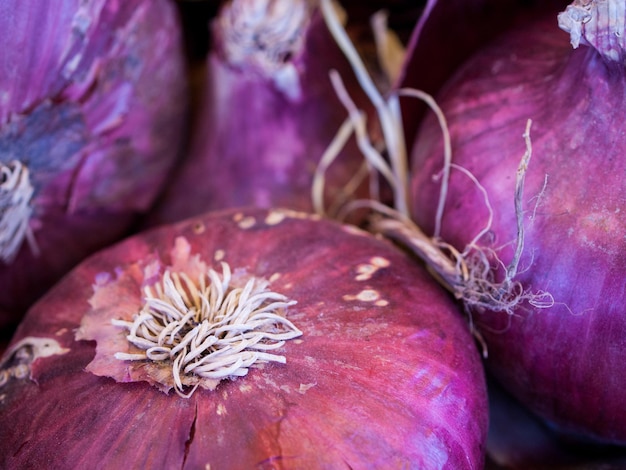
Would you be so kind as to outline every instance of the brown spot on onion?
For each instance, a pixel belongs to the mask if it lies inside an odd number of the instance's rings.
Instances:
[[[192,229],[195,234],[202,234],[205,230],[206,228],[203,223],[199,222],[195,224],[194,224]]]

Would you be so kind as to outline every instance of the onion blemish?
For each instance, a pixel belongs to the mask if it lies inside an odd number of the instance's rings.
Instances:
[[[50,338],[26,337],[19,341],[9,349],[5,353],[0,362],[0,387],[4,386],[11,378],[19,380],[29,377],[32,363],[39,358],[48,357],[55,355],[61,355],[69,352],[69,349],[62,347],[58,341]]]
[[[16,256],[24,240],[27,239],[34,253],[38,252],[30,227],[29,222],[32,212],[31,200],[34,192],[30,179],[28,168],[19,161],[15,160],[7,164],[0,162],[0,259],[6,263],[10,263]]]
[[[282,347],[287,340],[301,336],[302,332],[291,322],[284,317],[284,310],[297,302],[270,290],[268,281],[252,276],[241,287],[234,283],[231,268],[226,262],[221,262],[222,274],[210,268],[195,279],[182,272],[164,271],[161,280],[152,285],[144,287],[144,306],[132,321],[112,319],[112,324],[128,330],[127,340],[137,352],[116,352],[115,358],[125,361],[144,361],[168,364],[174,383],[175,391],[182,397],[190,397],[199,385],[212,389],[223,379],[247,375],[249,367],[269,362],[286,363],[284,356],[270,352]],[[184,393],[185,386],[193,386],[190,392]]]

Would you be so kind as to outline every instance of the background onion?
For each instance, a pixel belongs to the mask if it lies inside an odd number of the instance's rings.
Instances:
[[[289,207],[300,210],[312,210],[311,186],[318,163],[346,117],[328,76],[329,70],[336,69],[346,77],[346,87],[358,89],[348,63],[328,31],[314,2],[298,1],[235,0],[224,4],[218,16],[211,23],[211,49],[206,60],[206,74],[202,91],[203,96],[188,155],[149,220],[149,224],[175,221],[210,210],[245,205]],[[343,158],[326,173],[328,202],[352,196],[342,193],[344,185],[360,172],[361,159],[352,141],[343,153]],[[363,93],[359,92],[355,99],[364,102]],[[362,184],[359,194],[363,195],[365,190]]]
[[[86,255],[123,235],[137,213],[146,211],[158,193],[179,151],[186,114],[186,85],[179,21],[174,5],[167,0],[118,2],[112,1],[81,2],[77,0],[55,4],[9,1],[0,6],[0,40],[3,50],[0,60],[0,162],[3,168],[2,217],[15,205],[10,200],[21,199],[23,218],[14,211],[0,238],[11,241],[15,247],[2,252],[0,271],[0,329],[18,320],[28,306],[65,272]],[[21,186],[8,184],[17,167],[22,168]],[[27,196],[12,197],[20,186],[33,192]]]
[[[549,15],[545,21],[526,24],[481,51],[455,74],[438,98],[451,130],[454,162],[470,171],[485,189],[495,216],[490,230],[480,243],[499,250],[498,254],[505,266],[512,260],[517,227],[513,200],[516,169],[525,150],[523,135],[527,118],[532,120],[532,159],[527,172],[523,203],[526,240],[518,278],[530,292],[548,291],[555,299],[554,307],[539,309],[527,303],[510,316],[502,312],[474,312],[473,319],[484,336],[490,353],[487,365],[501,383],[533,411],[563,431],[615,443],[626,443],[626,418],[623,397],[624,383],[619,372],[623,360],[626,334],[626,283],[625,195],[626,141],[619,126],[626,116],[626,96],[623,63],[611,63],[596,49],[582,46],[573,51],[567,34],[557,28],[556,16]],[[488,216],[483,196],[474,184],[463,172],[453,170],[440,236],[462,250],[485,226]],[[439,186],[432,178],[442,169],[440,130],[434,119],[427,119],[420,130],[414,153],[413,201],[415,220],[432,234]]]
[[[354,228],[295,212],[257,209],[216,213],[138,235],[87,259],[30,310],[3,358],[2,371],[6,379],[1,387],[0,421],[13,424],[0,428],[0,465],[14,468],[26,465],[119,467],[254,468],[267,465],[291,468],[328,468],[343,465],[355,468],[384,468],[407,465],[421,468],[482,469],[487,420],[485,384],[480,359],[463,319],[444,291],[411,259],[387,243]],[[217,269],[224,260],[236,271],[271,280],[271,289],[298,302],[287,309],[286,315],[303,333],[300,339],[289,341],[280,349],[287,362],[250,369],[247,376],[221,382],[214,391],[199,389],[188,399],[165,393],[143,381],[133,381],[133,369],[115,379],[106,376],[107,370],[120,369],[120,361],[112,358],[105,340],[77,341],[74,332],[97,319],[107,328],[105,319],[132,314],[126,307],[141,304],[143,293],[133,274],[138,266],[172,265],[178,236],[190,243],[185,270],[198,265],[195,255]],[[103,295],[113,286],[119,295]]]

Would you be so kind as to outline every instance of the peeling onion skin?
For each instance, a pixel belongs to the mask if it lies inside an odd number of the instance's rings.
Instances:
[[[218,212],[139,234],[90,257],[61,281],[29,311],[8,348],[27,337],[51,337],[70,352],[37,359],[31,365],[31,379],[11,379],[0,388],[0,422],[13,424],[0,428],[0,466],[11,468],[37,464],[50,468],[89,467],[96,462],[103,468],[214,468],[363,468],[482,469],[488,418],[486,388],[481,361],[464,319],[444,291],[406,255],[388,243],[349,226],[290,211],[251,209]],[[218,251],[232,267],[246,268],[253,275],[272,280],[271,288],[298,302],[288,308],[287,316],[304,334],[298,341],[289,341],[278,351],[286,357],[286,363],[252,368],[246,376],[220,382],[214,391],[199,389],[188,399],[161,391],[146,382],[122,383],[84,371],[96,353],[95,341],[75,341],[74,332],[89,309],[95,276],[156,255],[166,262],[176,237],[183,236],[196,254],[211,265]],[[358,281],[359,266],[371,262],[373,256],[386,259],[389,265]],[[376,290],[388,306],[377,306],[372,301],[343,299],[366,289]],[[127,291],[139,300],[139,288]],[[4,357],[5,367],[12,358]]]
[[[223,53],[227,46],[233,48],[234,39],[225,38],[217,18],[212,24],[213,47],[206,60],[206,76],[203,89],[204,97],[191,140],[189,153],[146,223],[150,225],[173,222],[211,210],[250,205],[267,208],[277,206],[312,212],[311,183],[319,161],[348,114],[337,97],[329,77],[330,69],[338,70],[358,105],[364,106],[365,98],[347,61],[325,25],[317,6],[310,6],[309,18],[298,34],[302,45],[285,58],[280,71],[273,72],[261,71],[253,59],[240,59],[235,63]],[[363,162],[354,142],[350,141],[326,174],[327,202],[332,201],[359,169]],[[281,73],[286,76],[285,69],[294,74],[282,79],[275,78]],[[247,1],[248,8],[266,1]],[[365,196],[365,187],[361,185],[358,195]],[[245,1],[226,3],[244,5]]]
[[[33,301],[85,256],[122,237],[138,214],[146,211],[153,203],[177,157],[183,137],[187,109],[184,55],[178,14],[173,4],[167,0],[118,2],[110,1],[82,2],[75,0],[48,7],[30,2],[4,2],[0,8],[0,41],[4,48],[0,60],[0,162],[5,165],[17,159],[28,168],[34,192],[31,200],[32,214],[28,223],[37,247],[35,252],[25,240],[14,258],[8,262],[0,261],[0,329],[16,323]]]
[[[487,367],[514,396],[562,432],[611,443],[626,444],[626,408],[623,401],[626,378],[622,373],[626,343],[626,211],[626,138],[621,128],[626,116],[626,77],[623,66],[605,61],[595,50],[582,46],[573,51],[567,34],[558,29],[554,15],[511,32],[481,51],[457,71],[438,98],[451,130],[453,161],[469,170],[486,189],[495,217],[486,245],[502,246],[516,239],[516,221],[513,201],[516,169],[525,150],[523,135],[527,119],[532,119],[532,156],[526,176],[523,204],[524,208],[525,244],[518,278],[530,292],[547,291],[556,299],[554,307],[538,309],[525,304],[511,318],[504,313],[474,313],[473,319],[488,345]],[[432,178],[442,168],[440,130],[434,119],[429,118],[422,124],[413,156],[414,171],[412,184],[415,221],[432,234],[439,187]],[[461,249],[485,226],[488,216],[482,196],[469,179],[453,169],[441,234],[443,239]],[[514,246],[508,246],[498,253],[505,265],[511,261]]]

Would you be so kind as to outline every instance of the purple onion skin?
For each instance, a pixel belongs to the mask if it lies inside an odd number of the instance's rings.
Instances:
[[[488,344],[487,366],[504,386],[533,411],[563,431],[615,443],[626,443],[625,375],[620,373],[626,348],[626,265],[625,160],[626,142],[621,126],[626,116],[626,78],[623,68],[604,61],[593,49],[582,47],[572,51],[567,34],[557,28],[555,16],[522,30],[512,32],[479,53],[458,71],[438,98],[451,128],[454,162],[470,171],[486,189],[495,217],[485,245],[502,246],[516,239],[516,222],[513,202],[516,169],[525,150],[523,135],[527,119],[532,119],[532,158],[528,168],[523,202],[526,240],[518,278],[527,290],[551,292],[556,303],[552,308],[538,309],[525,303],[512,316],[497,312],[475,313],[473,318]],[[413,154],[413,199],[415,221],[432,234],[439,187],[431,178],[442,169],[440,131],[434,119],[427,119],[422,127]],[[448,242],[461,249],[486,225],[487,211],[481,194],[466,176],[453,169],[441,235]],[[506,266],[513,256],[512,244],[499,253]]]
[[[90,467],[113,468],[234,468],[419,468],[482,469],[487,428],[486,386],[481,361],[469,331],[457,308],[424,270],[390,244],[351,227],[300,213],[254,209],[217,212],[135,236],[88,258],[30,309],[8,348],[31,336],[54,338],[68,353],[35,359],[27,379],[10,378],[1,388],[0,422],[12,424],[0,429],[0,466],[11,468],[40,465],[50,468]],[[176,237],[185,236],[193,252],[210,263],[219,249],[232,268],[245,268],[253,275],[272,279],[271,289],[299,302],[288,309],[287,316],[303,333],[298,342],[288,341],[280,350],[288,362],[251,369],[246,376],[220,382],[214,391],[199,389],[187,400],[170,391],[169,396],[145,382],[123,383],[84,371],[96,353],[95,341],[75,341],[74,333],[89,312],[94,280],[98,273],[124,270],[134,262],[157,256],[166,262]],[[390,265],[373,273],[368,280],[357,280],[359,265],[371,263],[372,257],[386,258]],[[376,290],[389,305],[381,308],[370,301],[344,299],[365,289]],[[142,294],[139,285],[126,284],[118,303],[137,302]],[[4,357],[5,368],[12,363],[10,353]]]
[[[474,53],[511,27],[537,15],[538,12],[552,12],[556,15],[563,7],[562,0],[428,0],[407,44],[407,56],[398,86],[417,88],[434,96],[458,67]],[[406,140],[409,148],[413,145],[418,127],[416,123],[422,120],[427,109],[424,104],[416,100],[404,100],[402,104],[402,114],[404,119]]]
[[[17,158],[28,167],[34,192],[31,202],[33,212],[29,223],[40,252],[36,255],[25,241],[14,259],[0,265],[0,329],[17,322],[35,299],[85,256],[123,236],[138,213],[145,212],[154,201],[179,151],[183,136],[186,111],[186,85],[180,26],[174,5],[166,0],[151,2],[134,0],[125,2],[106,1],[90,2],[68,1],[48,7],[37,2],[4,2],[0,8],[0,42],[3,46],[0,63],[0,160],[6,164]]]
[[[302,50],[287,60],[296,68],[301,94],[293,97],[278,88],[270,78],[262,76],[247,65],[232,66],[224,57],[219,46],[221,39],[218,28],[213,28],[214,47],[207,57],[203,104],[193,132],[189,153],[148,220],[147,225],[172,222],[211,210],[250,205],[267,208],[277,206],[312,212],[311,183],[319,161],[347,116],[347,112],[339,100],[329,78],[329,71],[334,68],[340,73],[354,100],[364,109],[370,109],[349,65],[324,23],[316,8],[306,29]],[[326,174],[327,201],[331,201],[359,169],[363,160],[352,139]]]

